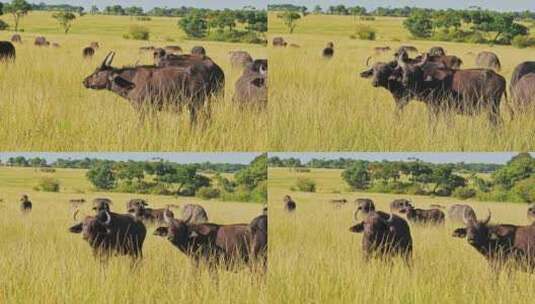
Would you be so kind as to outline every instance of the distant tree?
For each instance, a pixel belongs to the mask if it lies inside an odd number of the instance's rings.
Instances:
[[[371,179],[371,175],[368,169],[367,163],[363,161],[356,161],[354,164],[342,172],[342,177],[347,184],[353,189],[358,190],[362,190],[367,189],[370,183]]]
[[[94,15],[99,13],[100,12],[99,8],[95,5],[93,5],[92,7],[91,5],[90,14]]]
[[[19,27],[19,23],[21,19],[22,18],[27,15],[27,14],[31,9],[31,5],[24,0],[12,0],[12,2],[5,5],[3,9],[4,13],[9,13],[13,16],[15,24],[15,29],[13,30],[18,31]]]
[[[46,160],[43,158],[36,157],[29,160],[31,166],[34,167],[45,167],[47,164]]]
[[[3,8],[4,6],[2,2],[0,2],[0,15],[3,15]]]
[[[119,170],[117,170],[117,178],[125,180],[131,181],[135,179],[139,181],[143,180],[144,178],[144,169],[142,164],[137,162],[132,161],[128,161],[127,163],[121,166]]]
[[[287,11],[278,15],[278,18],[282,19],[284,24],[286,25],[288,29],[290,34],[292,34],[297,24],[296,22],[302,17],[299,13],[291,11]]]
[[[112,190],[116,185],[116,178],[114,170],[113,172],[112,163],[105,162],[91,168],[91,169],[87,171],[86,176],[91,183],[98,189],[107,190]]]
[[[184,17],[179,20],[178,23],[179,27],[185,32],[188,37],[198,38],[202,38],[206,36],[208,25],[206,20],[200,12],[196,10],[194,10]]]
[[[433,27],[433,22],[429,14],[424,11],[416,11],[411,14],[409,18],[405,19],[403,23],[404,27],[416,38],[427,38],[432,35]]]
[[[76,18],[76,15],[70,12],[62,11],[64,12],[57,12],[52,15],[52,18],[56,19],[61,27],[63,28],[65,34],[67,34],[72,26],[72,24]]]
[[[126,15],[133,16],[139,16],[143,15],[143,8],[134,6],[130,7],[126,7],[124,10]]]
[[[313,13],[316,14],[320,14],[322,13],[322,9],[320,5],[316,5],[313,10]]]
[[[243,185],[248,189],[253,189],[257,187],[260,183],[267,180],[267,162],[268,164],[267,154],[262,154],[253,160],[249,166],[239,171],[235,175],[235,179],[238,184]]]

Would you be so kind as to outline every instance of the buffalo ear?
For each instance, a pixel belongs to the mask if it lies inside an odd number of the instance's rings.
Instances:
[[[112,80],[114,84],[124,89],[130,90],[135,88],[135,84],[119,76],[114,76]]]
[[[264,86],[265,82],[265,79],[263,78],[256,78],[251,81],[251,84],[257,87],[261,87]]]
[[[359,223],[359,224],[353,226],[349,228],[349,231],[352,232],[356,233],[360,233],[364,231],[364,225],[363,223]]]
[[[212,231],[211,227],[207,225],[201,224],[192,229],[191,232],[190,236],[195,233],[198,235],[206,236],[210,234]]]
[[[158,228],[154,231],[153,235],[156,235],[162,237],[166,237],[168,234],[168,227],[160,227]]]
[[[466,229],[467,228],[459,228],[455,230],[452,235],[454,237],[462,238],[466,237],[467,232]]]
[[[360,73],[360,77],[365,78],[369,78],[373,76],[373,70],[370,69],[370,70],[365,71]]]
[[[74,233],[80,233],[82,232],[82,228],[83,224],[81,223],[78,224],[73,226],[69,228],[69,232]]]

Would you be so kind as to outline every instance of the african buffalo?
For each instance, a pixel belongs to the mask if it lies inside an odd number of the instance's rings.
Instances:
[[[498,272],[501,270],[505,263],[510,261],[515,262],[515,266],[527,272],[535,272],[535,225],[521,226],[505,224],[495,225],[488,225],[492,215],[489,209],[489,215],[484,221],[477,221],[467,218],[465,228],[458,228],[453,233],[453,237],[466,238],[469,244],[485,257],[493,269]]]
[[[429,55],[434,56],[445,56],[446,54],[445,50],[441,47],[437,46],[430,48],[429,52],[428,50]]]
[[[100,46],[99,42],[92,42],[89,44],[91,45],[89,46],[95,50],[99,49],[100,47]]]
[[[0,41],[0,61],[3,61],[14,60],[16,56],[16,51],[14,46],[11,42],[5,41]]]
[[[50,45],[54,48],[60,48],[61,47],[59,43],[55,42],[54,42]]]
[[[533,73],[528,73],[523,76],[516,82],[515,86],[511,88],[511,96],[513,103],[514,101],[515,108],[520,108],[520,109],[529,107],[533,107],[535,104],[535,72]]]
[[[347,199],[343,198],[341,199],[333,199],[329,200],[329,203],[333,204],[337,207],[335,208],[340,208],[348,202]]]
[[[49,43],[46,39],[46,38],[42,36],[39,36],[35,38],[34,45],[42,47],[43,46],[48,46],[49,44]]]
[[[97,212],[95,213],[97,213],[103,210],[106,211],[110,212],[110,205],[112,205],[112,201],[110,199],[106,198],[95,198],[92,202],[93,204],[93,208],[91,208]]]
[[[70,198],[69,203],[74,206],[78,206],[83,204],[87,201],[83,198],[79,198],[81,199],[71,199]]]
[[[296,208],[296,203],[289,195],[285,195],[283,199],[284,205],[284,209],[288,212],[294,212]]]
[[[253,59],[249,53],[244,51],[233,51],[229,53],[230,57],[230,62],[233,67],[244,68],[246,67],[253,62]]]
[[[369,215],[371,212],[375,212],[375,206],[374,202],[370,199],[366,198],[358,198],[355,200],[356,208],[353,215],[355,221],[359,221],[359,214],[361,214],[365,217]]]
[[[325,48],[323,49],[322,54],[323,58],[327,58],[328,59],[333,57],[334,55],[334,46],[333,42],[329,42]]]
[[[388,259],[394,256],[401,256],[409,266],[412,256],[412,239],[409,226],[404,219],[396,215],[373,210],[369,212],[363,221],[349,228],[349,231],[356,233],[364,233],[362,241],[362,248],[366,261],[373,257]]]
[[[297,44],[293,43],[289,44],[289,47],[294,48],[301,48],[301,46]]]
[[[83,57],[86,58],[92,58],[95,53],[95,50],[91,47],[85,47],[82,52]]]
[[[399,210],[400,213],[405,214],[408,220],[409,221],[416,224],[445,224],[445,213],[438,209],[428,209],[428,210],[416,208],[410,205]]]
[[[510,83],[510,91],[512,92],[516,86],[516,85],[521,78],[525,75],[531,73],[535,73],[535,61],[525,61],[516,66],[512,74],[511,80]]]
[[[285,41],[283,37],[274,37],[272,43],[274,47],[286,47],[288,43]]]
[[[481,68],[487,68],[492,69],[496,71],[500,71],[501,67],[501,64],[499,59],[497,55],[491,52],[485,51],[478,53],[475,60],[477,66]]]
[[[411,201],[410,201],[406,199],[394,199],[390,204],[390,212],[395,213],[395,212],[399,213],[400,211],[401,210],[409,206],[411,206]]]
[[[191,54],[193,55],[202,56],[200,57],[206,56],[206,51],[204,47],[200,46],[194,46],[191,51]]]
[[[413,46],[400,46],[397,50],[394,55],[396,57],[398,57],[405,53],[405,54],[412,53],[417,53],[418,51],[419,50],[415,47]]]
[[[219,73],[214,73],[215,65],[209,58],[201,58],[194,56],[187,56],[184,60],[176,62],[167,62],[165,66],[143,66],[116,68],[111,66],[115,53],[111,52],[104,60],[100,67],[96,69],[94,73],[86,78],[83,83],[86,88],[101,90],[106,89],[114,92],[130,101],[135,108],[141,110],[146,102],[160,111],[167,106],[180,109],[185,106],[189,109],[191,125],[195,125],[197,121],[197,113],[204,107],[207,97],[217,94],[222,90],[224,83],[224,74],[218,69]],[[208,66],[209,60],[212,64]]]
[[[198,224],[188,223],[184,221],[175,219],[167,213],[164,213],[165,219],[169,226],[163,226],[156,229],[154,235],[165,237],[176,247],[183,253],[192,258],[197,266],[200,262],[205,262],[210,266],[214,266],[222,262],[226,266],[230,266],[234,263],[239,262],[243,262],[248,263],[250,260],[252,236],[251,230],[248,224],[243,224],[221,225],[209,223]]]
[[[535,203],[533,203],[529,205],[527,209],[527,217],[530,222],[535,222]]]
[[[449,207],[447,211],[449,220],[453,222],[463,223],[466,224],[465,221],[466,219],[470,219],[474,221],[478,219],[477,218],[475,212],[471,206],[462,204],[454,204]]]
[[[235,93],[233,97],[234,101],[241,105],[256,105],[264,109],[267,105],[268,99],[268,87],[267,83],[268,77],[267,73],[268,69],[267,59],[257,59],[246,67],[243,72],[241,77],[237,81],[235,85]]]
[[[114,213],[106,210],[99,210],[95,216],[88,216],[81,222],[69,228],[70,233],[82,233],[83,240],[86,240],[93,249],[93,255],[100,258],[101,262],[113,254],[120,255],[128,255],[135,259],[141,259],[143,255],[142,252],[143,243],[146,236],[146,229],[142,221],[138,220],[134,216]],[[74,216],[76,221],[76,212]]]
[[[24,194],[20,199],[20,208],[23,213],[29,213],[32,209],[32,203],[29,199],[28,195]]]
[[[206,211],[201,205],[193,204],[187,204],[182,207],[182,220],[187,223],[195,224],[199,224],[203,223],[208,222],[208,216]]]
[[[148,203],[142,199],[132,199],[127,202],[126,208],[128,213],[133,215],[137,218],[141,220],[145,223],[152,223],[152,224],[156,223],[160,224],[164,223],[164,213],[166,210],[166,208],[155,209],[147,207]],[[173,215],[171,211],[167,209],[172,215]]]
[[[251,230],[252,237],[251,250],[251,254],[255,259],[263,261],[265,267],[267,262],[268,240],[268,219],[267,215],[260,215],[252,220],[249,225],[249,229]]]
[[[11,38],[11,42],[16,43],[22,43],[22,39],[21,35],[17,34],[14,34]]]

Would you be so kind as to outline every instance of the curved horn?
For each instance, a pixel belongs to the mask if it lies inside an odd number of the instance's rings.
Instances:
[[[422,58],[421,63],[420,61],[417,65],[416,63],[416,66],[420,67],[426,64],[429,58],[428,59],[429,55],[428,53],[424,53]]]
[[[108,58],[107,66],[110,67],[114,58],[116,53],[112,51],[113,52],[110,52],[111,55],[109,59]]]
[[[169,224],[171,224],[171,220],[169,216],[168,215],[169,210],[170,212],[169,208],[170,207],[166,208],[166,211],[165,209],[163,214],[164,218],[164,221]]]
[[[111,222],[111,217],[108,211],[104,211],[106,215],[107,219],[103,224],[105,225],[109,225]]]
[[[465,208],[464,210],[463,208],[463,221],[465,225],[469,224],[470,221],[471,223],[471,219],[468,219],[466,213],[467,213]]]
[[[76,221],[76,218],[79,212],[79,209],[76,209],[73,213],[73,220]]]
[[[385,221],[389,224],[392,223],[394,218],[393,213],[390,213],[390,215],[388,219]]]
[[[260,66],[259,70],[260,74],[265,75],[266,74],[266,70],[265,70],[263,65],[260,65]]]
[[[406,55],[406,53],[401,53],[398,57],[397,59],[397,63],[399,67],[401,67],[404,71],[407,67],[409,65],[405,62],[404,55]]]
[[[491,218],[491,212],[489,208],[488,211],[488,215],[486,219],[482,221],[482,224],[486,225],[487,224],[488,224]]]
[[[366,66],[369,67],[369,63],[372,58],[372,56],[369,56],[366,60]]]
[[[357,208],[354,213],[354,220],[357,221],[358,221],[358,215],[360,211],[360,208]]]
[[[109,52],[104,59],[101,65],[101,68],[105,68],[107,63],[107,61],[110,56],[113,52]]]

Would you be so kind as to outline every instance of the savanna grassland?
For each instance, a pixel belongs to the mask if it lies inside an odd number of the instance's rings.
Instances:
[[[267,113],[252,109],[240,109],[232,100],[235,82],[241,74],[241,70],[231,68],[228,51],[245,50],[255,58],[266,58],[267,54],[265,47],[257,45],[185,40],[185,35],[177,25],[178,18],[154,17],[149,21],[139,21],[129,16],[118,16],[86,15],[75,20],[69,34],[65,35],[48,12],[30,12],[21,22],[23,45],[16,44],[17,58],[14,64],[0,64],[0,146],[2,150],[33,151],[208,151],[244,151],[263,150],[267,145]],[[117,53],[113,65],[118,67],[137,64],[153,64],[152,54],[139,52],[139,46],[151,46],[180,45],[187,53],[194,45],[203,45],[207,50],[207,54],[224,70],[226,78],[225,96],[213,99],[211,105],[212,111],[211,120],[200,121],[201,127],[190,129],[188,113],[160,112],[150,111],[143,121],[128,101],[109,91],[93,91],[83,87],[82,80],[93,72],[110,50]],[[150,30],[150,41],[127,40],[123,38],[131,25],[142,25]],[[34,37],[44,35],[49,41],[59,43],[61,48],[38,48],[33,45]],[[83,60],[82,49],[97,40],[101,46],[92,60]],[[1,31],[0,40],[9,40],[13,32]],[[1,18],[12,25],[11,16],[5,15]]]
[[[411,226],[414,248],[412,269],[407,268],[400,259],[396,259],[391,267],[377,261],[364,263],[361,248],[362,234],[349,233],[349,227],[353,225],[354,199],[361,197],[373,198],[378,210],[389,210],[388,205],[397,195],[348,192],[347,186],[340,176],[342,170],[326,169],[314,169],[309,173],[297,173],[284,168],[269,168],[270,240],[270,256],[269,299],[274,303],[477,303],[531,303],[535,297],[533,276],[513,270],[509,275],[503,274],[497,278],[490,270],[484,258],[471,247],[466,240],[451,237],[453,230],[462,226],[446,222],[445,227],[429,228]],[[492,211],[492,223],[527,224],[526,205],[520,204],[465,201],[473,206],[478,216],[486,217],[488,208]],[[434,198],[419,196],[401,196],[412,199],[417,207],[428,208],[430,204],[437,203],[447,206],[458,201],[448,198]],[[298,177],[309,177],[317,182],[317,193],[292,192],[290,188],[294,186]],[[283,209],[282,197],[288,194],[298,203],[295,214],[287,214]],[[338,198],[346,198],[351,202],[338,209],[327,201]]]
[[[351,16],[309,15],[297,21],[294,33],[290,34],[275,12],[269,15],[270,38],[281,36],[289,43],[299,44],[300,48],[269,48],[271,69],[269,105],[269,133],[270,149],[276,151],[495,151],[529,150],[534,148],[535,113],[525,111],[511,120],[503,100],[501,108],[503,123],[497,130],[490,127],[485,113],[474,117],[447,114],[439,120],[434,131],[429,122],[425,104],[413,100],[400,116],[396,116],[393,98],[386,89],[372,87],[369,79],[360,78],[359,73],[367,69],[366,59],[373,55],[372,62],[392,60],[393,51],[376,56],[372,48],[380,46],[389,46],[394,50],[401,45],[415,45],[421,53],[436,45],[444,46],[448,54],[460,56],[464,63],[463,68],[475,68],[475,54],[484,50],[492,51],[498,55],[502,64],[502,69],[499,73],[509,81],[514,67],[522,61],[533,60],[533,49],[519,49],[508,46],[502,46],[434,41],[411,40],[409,33],[402,26],[403,18],[378,18],[373,21],[362,21]],[[377,31],[377,41],[351,39],[358,25],[369,25]],[[321,56],[321,51],[330,40],[335,44],[335,54],[332,60],[324,60]]]
[[[112,210],[124,213],[127,200],[135,197],[146,198],[152,205],[161,207],[167,204],[199,203],[207,210],[210,221],[223,224],[236,223],[248,223],[261,212],[262,206],[257,204],[209,201],[199,201],[194,198],[176,198],[168,196],[160,196],[94,192],[84,176],[85,170],[59,169],[54,173],[45,173],[29,168],[0,168],[0,216],[0,303],[266,303],[266,275],[252,272],[245,266],[232,271],[217,268],[215,272],[209,272],[205,267],[195,268],[188,258],[171,245],[167,240],[151,235],[157,226],[148,225],[144,248],[144,260],[133,270],[128,257],[115,257],[104,267],[93,257],[89,246],[79,234],[68,233],[68,228],[74,224],[69,199],[84,198],[89,201],[96,197],[108,197],[113,200]],[[31,190],[42,176],[52,176],[61,182],[60,193],[37,192]],[[33,211],[27,215],[21,215],[18,200],[23,193],[28,194],[33,203]],[[90,201],[82,208],[77,220],[92,213]]]

